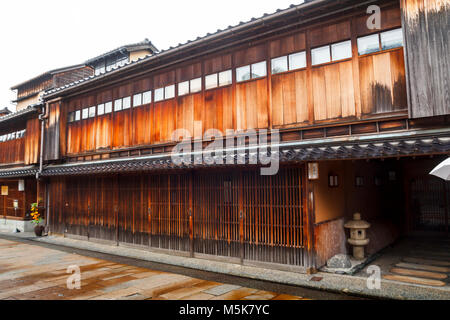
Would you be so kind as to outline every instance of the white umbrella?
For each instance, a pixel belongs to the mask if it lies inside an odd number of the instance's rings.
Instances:
[[[443,162],[434,169],[430,174],[445,180],[450,181],[450,158],[449,158]]]

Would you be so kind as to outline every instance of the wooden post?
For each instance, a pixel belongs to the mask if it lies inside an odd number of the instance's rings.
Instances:
[[[243,196],[243,175],[241,170],[239,173],[239,188],[238,192],[239,204],[239,228],[240,250],[240,261],[242,265],[244,261],[245,252],[244,249],[244,217]]]
[[[193,258],[194,256],[194,243],[193,222],[193,216],[194,212],[193,203],[193,174],[191,171],[188,177],[189,181],[189,228],[190,248],[190,257]]]
[[[119,202],[118,195],[119,189],[118,191],[119,185],[118,180],[118,176],[116,176],[114,180],[114,189],[113,204],[116,222],[116,243],[118,247],[119,245]]]
[[[305,199],[307,211],[306,220],[306,226],[305,230],[306,232],[307,252],[308,260],[306,264],[308,274],[316,273],[316,262],[314,238],[314,232],[315,210],[315,200],[314,189],[313,185],[309,182],[308,168],[306,165],[303,176],[305,180],[306,199]]]
[[[358,119],[361,118],[362,111],[361,102],[360,82],[359,69],[359,55],[357,43],[357,39],[356,20],[353,16],[350,22],[351,28],[351,34],[352,56],[352,66],[353,84],[354,88],[355,110],[355,114]]]

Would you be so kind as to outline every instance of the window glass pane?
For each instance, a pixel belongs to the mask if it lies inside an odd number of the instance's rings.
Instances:
[[[230,70],[226,70],[228,71],[220,72],[219,75],[219,86],[223,86],[232,84],[232,71]]]
[[[143,97],[142,100],[143,104],[148,104],[152,102],[152,100],[151,91],[148,91],[143,93]]]
[[[109,102],[105,103],[105,114],[107,114],[112,112],[112,102]]]
[[[382,50],[386,50],[403,46],[403,39],[402,30],[401,28],[399,29],[393,30],[381,33],[381,38]]]
[[[205,88],[206,90],[216,88],[218,85],[218,74],[213,74],[205,76]]]
[[[114,111],[118,111],[122,110],[122,99],[117,99],[116,101],[115,99],[114,106]]]
[[[283,56],[285,57],[281,57],[273,59],[272,58],[271,65],[271,70],[272,74],[275,74],[288,71],[288,60],[287,56]]]
[[[200,92],[202,89],[202,78],[198,78],[190,81],[190,87],[191,93]]]
[[[142,105],[142,94],[140,93],[135,95],[134,94],[133,101],[133,106],[136,107]]]
[[[189,81],[184,81],[186,82],[179,83],[178,86],[178,95],[181,96],[188,94],[189,94]]]
[[[371,35],[363,37],[357,39],[358,51],[359,55],[362,55],[371,53],[379,51],[379,35],[377,34],[373,34],[375,35]]]
[[[105,111],[105,104],[100,104],[99,106],[98,104],[97,110],[97,114],[100,115],[104,115]]]
[[[249,65],[247,66],[241,67],[236,69],[236,74],[237,82],[240,82],[245,81],[251,79],[250,67]]]
[[[131,97],[125,97],[124,99],[123,97],[122,108],[123,110],[128,109],[131,107]]]
[[[316,65],[329,62],[331,61],[330,52],[329,46],[326,46],[318,48],[312,50],[311,52],[312,56],[312,64],[315,65]]]
[[[306,68],[306,52],[304,51],[302,52],[301,52],[289,55],[289,70],[294,70],[304,68]]]
[[[96,113],[96,107],[94,106],[92,107],[90,107],[89,110],[89,116],[90,118],[95,117]]]
[[[79,121],[81,118],[81,114],[80,110],[76,110],[78,111],[75,111],[75,121]]]
[[[164,94],[165,99],[170,99],[175,97],[175,85],[172,85],[165,87],[165,96]]]
[[[333,61],[351,58],[352,54],[351,41],[349,40],[350,41],[346,41],[338,43],[332,45],[332,59]]]
[[[261,77],[265,77],[267,74],[267,68],[266,61],[262,61],[264,62],[257,63],[252,65],[252,79]]]
[[[89,108],[86,108],[82,110],[82,119],[87,119],[89,115]]]
[[[154,93],[155,95],[154,99],[155,101],[156,102],[164,100],[164,88],[158,88],[160,89],[156,89]]]

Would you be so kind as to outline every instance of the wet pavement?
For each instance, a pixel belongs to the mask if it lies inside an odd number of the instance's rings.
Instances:
[[[0,238],[0,299],[19,300],[181,300],[298,300],[321,299],[350,299],[343,295],[321,292],[302,288],[228,276],[184,268],[151,263],[80,250],[44,244],[36,244],[26,240],[13,240]],[[70,286],[77,286],[77,273],[71,273],[79,268],[80,274],[80,289],[70,289]]]

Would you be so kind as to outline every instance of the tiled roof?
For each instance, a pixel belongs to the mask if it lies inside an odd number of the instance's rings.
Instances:
[[[146,40],[137,43],[125,45],[98,56],[90,59],[85,62],[86,65],[90,64],[95,61],[103,58],[113,54],[124,50],[129,51],[134,51],[144,49],[150,49],[153,53],[157,53],[159,51],[152,43],[152,42],[147,39],[144,39]]]
[[[38,171],[38,168],[34,166],[28,166],[26,167],[14,168],[4,169],[0,169],[0,178],[13,178],[24,177],[35,176]]]
[[[405,137],[401,139],[387,139],[361,140],[333,143],[329,142],[313,143],[304,142],[300,144],[291,143],[281,144],[279,151],[273,150],[264,155],[277,155],[281,163],[327,160],[336,160],[386,158],[394,158],[408,156],[417,156],[435,154],[450,154],[450,132],[445,135],[438,135],[432,134],[428,136],[414,137]],[[190,154],[191,164],[178,165],[173,162],[170,155],[151,156],[138,158],[109,160],[95,162],[48,166],[44,171],[43,176],[82,175],[139,172],[148,172],[166,170],[175,170],[207,167],[208,168],[215,167],[234,166],[238,165],[237,155],[233,156],[234,164],[227,164],[227,155],[224,151],[222,156],[215,156],[214,159],[221,159],[224,164],[207,165],[199,154]],[[249,165],[258,159],[259,152],[255,150],[254,152],[247,152],[245,159],[245,164]],[[195,159],[199,160],[199,164],[195,164]]]
[[[258,18],[252,18],[245,22],[241,22],[234,26],[230,26],[224,29],[219,29],[213,33],[208,33],[202,37],[198,37],[194,40],[190,40],[184,43],[181,43],[176,46],[159,52],[139,59],[133,62],[129,62],[121,66],[114,68],[110,71],[96,76],[94,75],[66,85],[62,87],[55,88],[44,93],[44,98],[63,91],[70,88],[114,74],[120,70],[127,69],[131,67],[153,59],[157,59],[165,55],[168,55],[191,46],[193,46],[201,42],[214,39],[230,32],[232,33],[243,28],[258,24],[262,24],[272,19],[279,18],[279,17],[292,12],[297,12],[303,10],[312,5],[319,5],[334,2],[331,0],[306,0],[302,3],[297,5],[291,5],[285,9],[279,9],[271,14],[266,13],[262,16]]]
[[[82,68],[86,66],[85,64],[76,64],[78,65],[74,65],[60,68],[48,71],[41,74],[31,79],[29,79],[25,81],[10,88],[11,90],[15,90],[24,85],[28,83],[39,79],[46,76],[50,76],[56,74],[61,73],[72,70]]]
[[[28,106],[28,107],[16,112],[11,113],[7,115],[0,117],[0,123],[4,122],[24,116],[35,112],[39,110],[36,108],[42,104],[40,103],[36,104],[35,104]]]
[[[8,108],[4,107],[6,108],[0,109],[0,114],[3,114],[1,113],[6,114],[10,114],[11,112]]]

